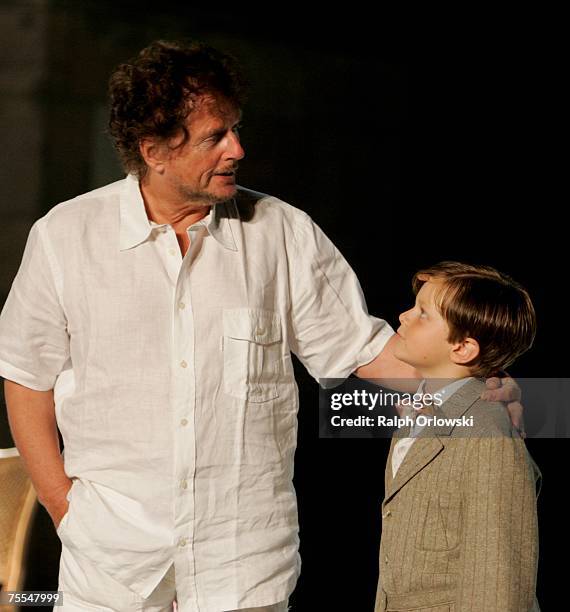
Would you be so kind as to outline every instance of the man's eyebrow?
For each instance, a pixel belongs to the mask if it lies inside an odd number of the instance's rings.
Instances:
[[[221,127],[219,127],[208,131],[203,134],[203,138],[209,138],[215,136],[221,136],[225,134],[227,130],[225,126]],[[240,117],[232,124],[232,128],[241,123],[241,114]]]
[[[208,138],[214,136],[220,136],[226,133],[226,129],[222,127],[223,128],[218,128],[208,131],[203,134],[203,138]]]

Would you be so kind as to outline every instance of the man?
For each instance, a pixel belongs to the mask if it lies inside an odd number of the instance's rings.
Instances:
[[[357,279],[341,254],[306,214],[273,197],[236,186],[236,170],[244,154],[238,134],[244,88],[237,66],[230,58],[206,46],[156,42],[131,62],[120,66],[110,80],[111,134],[128,175],[125,179],[58,205],[32,226],[21,265],[0,319],[0,363],[13,435],[43,505],[50,513],[62,542],[59,588],[64,591],[64,610],[167,610],[177,598],[179,611],[285,610],[300,571],[296,501],[292,480],[296,432],[297,392],[289,351],[293,351],[315,378],[347,377],[353,372],[368,378],[413,378],[415,370],[392,357],[393,331],[385,321],[369,316]],[[503,399],[514,399],[512,387],[498,390]],[[56,422],[64,441],[64,462],[60,454]]]

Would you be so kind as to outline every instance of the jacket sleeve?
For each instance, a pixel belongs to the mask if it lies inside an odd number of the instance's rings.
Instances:
[[[531,610],[535,599],[538,557],[538,529],[535,484],[535,472],[523,440],[497,434],[471,440],[472,446],[464,477],[464,522],[461,557],[462,563],[457,603],[459,612],[519,612]]]

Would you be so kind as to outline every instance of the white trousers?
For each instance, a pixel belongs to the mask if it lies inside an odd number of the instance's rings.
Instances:
[[[176,592],[175,569],[173,564],[148,598],[144,599],[100,570],[85,558],[78,559],[63,543],[60,561],[58,590],[63,592],[63,605],[53,608],[59,612],[191,612],[185,604],[177,601]],[[267,606],[243,609],[238,612],[284,612],[288,611],[287,600],[279,603]],[[237,612],[235,611],[223,611],[219,612]]]

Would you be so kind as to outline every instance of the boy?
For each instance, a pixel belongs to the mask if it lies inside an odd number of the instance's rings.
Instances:
[[[379,578],[375,612],[413,610],[417,612],[525,612],[539,610],[535,595],[538,553],[538,536],[535,484],[541,476],[518,431],[514,429],[502,404],[481,400],[485,385],[481,379],[508,366],[532,345],[536,327],[535,313],[527,292],[510,278],[491,268],[446,261],[415,274],[413,282],[416,304],[401,315],[395,356],[418,369],[423,379],[419,392],[433,397],[432,405],[415,413],[413,428],[403,427],[393,437],[386,468]]]

